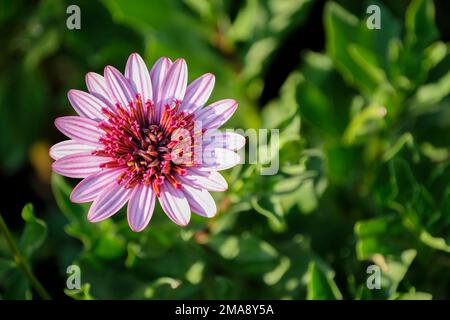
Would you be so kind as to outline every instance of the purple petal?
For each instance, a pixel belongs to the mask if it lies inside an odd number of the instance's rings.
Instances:
[[[202,171],[195,168],[189,168],[186,175],[176,177],[184,184],[189,184],[200,189],[203,188],[210,191],[215,191],[219,192],[227,190],[228,186],[227,182],[219,172],[213,171]]]
[[[168,183],[164,183],[161,187],[161,194],[159,200],[161,206],[167,215],[172,221],[181,226],[185,226],[189,223],[190,217],[190,209],[189,204],[184,194],[181,190],[175,188]]]
[[[179,110],[181,112],[183,111],[189,114],[194,112],[204,106],[208,99],[214,87],[215,81],[215,77],[212,73],[208,73],[203,75],[195,80],[187,87],[185,96]]]
[[[142,184],[134,188],[128,204],[128,209],[127,216],[129,225],[132,230],[136,232],[142,231],[148,224],[152,216],[154,210],[155,202],[155,194],[150,186],[147,186]]]
[[[160,112],[159,104],[157,103],[162,95],[163,84],[166,77],[168,71],[172,65],[172,61],[168,58],[162,57],[154,64],[150,72],[151,81],[153,89],[153,98],[156,108],[158,108],[157,112],[159,120]]]
[[[101,193],[94,201],[88,212],[88,220],[91,222],[98,222],[107,219],[121,209],[125,205],[129,198],[131,194],[132,189],[128,189],[117,183],[112,186]]]
[[[172,65],[168,71],[165,80],[163,84],[163,88],[159,103],[161,107],[168,103],[170,104],[177,100],[182,100],[184,96],[186,91],[187,81],[187,67],[186,63],[184,59],[177,59]]]
[[[184,185],[183,190],[192,211],[202,216],[207,217],[212,217],[216,214],[217,210],[215,202],[213,198],[208,191],[202,189],[198,189],[188,185]]]
[[[135,100],[135,93],[132,87],[127,79],[115,68],[111,66],[106,66],[104,72],[107,86],[111,96],[116,100],[114,101],[119,103],[124,107],[128,107],[129,103]]]
[[[233,151],[227,149],[219,148],[211,148],[209,147],[204,150],[203,157],[203,161],[201,167],[210,169],[211,170],[223,170],[231,168],[240,163],[240,156]]]
[[[139,54],[133,52],[130,56],[127,62],[125,72],[125,76],[135,87],[135,92],[140,93],[142,98],[143,102],[153,99],[152,86],[149,71],[145,63]]]
[[[57,160],[63,157],[74,154],[81,153],[91,152],[95,150],[96,146],[88,145],[72,140],[67,140],[58,143],[52,146],[49,151],[49,155],[55,160]]]
[[[231,150],[235,151],[240,149],[244,146],[246,141],[244,136],[236,133],[227,131],[228,132],[221,132],[215,129],[211,130],[207,130],[205,133],[203,138],[204,148],[212,147],[217,148],[222,148]]]
[[[109,106],[94,96],[85,92],[78,90],[72,90],[74,89],[68,91],[68,98],[71,104],[77,113],[81,116],[86,117],[90,119],[102,119],[105,117],[101,110],[104,108],[109,108]]]
[[[109,94],[109,91],[104,78],[102,75],[93,72],[89,72],[88,74],[87,72],[85,79],[87,87],[90,93],[111,106],[110,102],[111,98]]]
[[[124,171],[121,169],[113,168],[115,169],[105,169],[95,174],[89,176],[82,180],[73,190],[70,196],[71,201],[77,203],[82,203],[92,201],[109,186],[117,183],[117,179],[119,175]]]
[[[93,120],[77,116],[66,116],[64,117],[60,117],[55,120],[55,126],[64,134],[68,137],[76,141],[81,142],[87,143],[98,147],[100,138],[104,132],[98,128],[98,123]]]
[[[52,165],[53,171],[64,176],[75,178],[84,178],[101,170],[100,165],[111,160],[110,158],[105,157],[101,157],[93,155],[89,152],[90,153],[79,153],[66,156],[55,161]]]
[[[201,121],[202,128],[207,129],[213,129],[218,128],[224,124],[234,113],[236,110],[238,105],[236,101],[231,99],[225,99],[216,102],[202,109],[197,112],[196,121]]]

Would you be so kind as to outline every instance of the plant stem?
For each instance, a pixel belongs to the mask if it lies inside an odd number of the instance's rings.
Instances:
[[[14,261],[18,267],[26,277],[30,283],[42,299],[46,300],[50,300],[51,298],[47,291],[35,276],[34,276],[25,260],[21,254],[15,242],[13,237],[4,220],[0,212],[0,229],[4,234],[8,245],[14,260]]]

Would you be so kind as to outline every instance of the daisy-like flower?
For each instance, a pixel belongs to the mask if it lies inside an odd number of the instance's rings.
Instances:
[[[172,221],[181,226],[187,225],[193,212],[205,217],[213,217],[216,212],[216,205],[209,191],[225,191],[228,184],[218,171],[233,167],[241,161],[236,151],[246,143],[242,135],[231,132],[221,132],[216,130],[231,117],[237,107],[236,101],[229,99],[221,100],[204,107],[212,91],[216,78],[208,72],[187,85],[187,68],[185,60],[179,59],[173,62],[167,58],[160,58],[149,71],[142,58],[134,52],[128,59],[124,75],[111,65],[104,68],[104,76],[94,73],[87,73],[86,80],[88,91],[69,90],[68,99],[79,116],[68,116],[56,118],[55,126],[70,139],[56,144],[50,150],[50,156],[54,159],[53,170],[64,176],[83,179],[71,192],[71,201],[78,203],[93,201],[88,213],[88,220],[95,223],[116,214],[128,201],[127,216],[129,225],[133,231],[141,231],[147,226],[152,216],[157,198],[163,210]]]

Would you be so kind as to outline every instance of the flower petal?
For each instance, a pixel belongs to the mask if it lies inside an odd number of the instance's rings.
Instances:
[[[88,220],[91,222],[98,222],[107,219],[121,209],[125,205],[129,198],[132,190],[128,189],[117,183],[112,186],[101,193],[94,201],[88,212]]]
[[[172,104],[176,100],[182,100],[184,96],[186,91],[187,81],[187,67],[186,63],[184,59],[177,59],[172,65],[168,71],[165,79],[163,85],[163,89],[160,97],[159,104],[161,108],[166,104]]]
[[[168,183],[164,183],[161,187],[161,194],[159,198],[159,201],[164,211],[171,220],[177,224],[181,226],[185,226],[189,223],[190,217],[190,209],[189,204],[184,194],[181,190],[175,188]]]
[[[107,66],[104,71],[106,82],[110,95],[114,98],[116,103],[120,103],[123,107],[127,107],[130,102],[134,101],[136,93],[134,91],[128,80],[115,68],[111,66]]]
[[[235,151],[240,149],[244,146],[246,141],[244,136],[230,131],[222,132],[215,129],[207,130],[204,135],[203,141],[205,148],[209,147],[222,148],[231,150]]]
[[[111,98],[109,94],[109,91],[105,80],[103,76],[99,74],[92,72],[90,72],[86,74],[85,79],[88,90],[90,93],[110,106],[111,106],[110,102]]]
[[[99,138],[103,135],[103,131],[98,128],[98,123],[93,120],[77,116],[66,116],[64,117],[60,117],[55,120],[55,126],[64,134],[68,137],[76,141],[81,142],[96,146],[99,145]]]
[[[151,81],[153,89],[153,97],[154,103],[157,109],[157,114],[158,120],[161,113],[161,109],[157,103],[162,95],[163,84],[166,77],[168,71],[172,65],[172,61],[168,58],[162,57],[154,64],[150,72]]]
[[[153,99],[152,86],[149,71],[145,63],[140,55],[136,53],[132,53],[128,59],[126,66],[125,72],[125,76],[135,87],[135,91],[141,95],[143,102]]]
[[[216,214],[217,210],[215,202],[213,198],[207,190],[203,189],[198,189],[188,185],[183,185],[183,191],[187,199],[189,204],[192,211],[202,216],[207,217],[212,217]]]
[[[204,150],[203,155],[203,161],[200,167],[206,168],[212,170],[223,170],[231,168],[240,163],[240,156],[233,151],[226,149],[209,147]]]
[[[101,170],[100,165],[111,160],[110,158],[96,156],[89,153],[79,153],[66,156],[55,161],[52,165],[53,171],[64,176],[75,178],[84,178]]]
[[[155,202],[155,194],[151,187],[142,184],[133,189],[128,205],[128,209],[127,214],[128,223],[131,229],[136,232],[142,231],[148,224],[152,216],[154,210]]]
[[[210,191],[215,191],[219,192],[227,190],[228,186],[227,182],[219,172],[213,171],[202,171],[195,168],[188,168],[186,175],[176,177],[184,184],[189,184],[195,187],[199,188],[203,188]]]
[[[91,152],[95,150],[96,146],[88,145],[72,140],[67,140],[58,143],[52,146],[49,151],[49,155],[55,160],[57,160],[63,157],[74,154],[81,153]]]
[[[109,108],[109,106],[94,96],[88,93],[78,90],[72,90],[74,89],[68,91],[68,98],[71,104],[77,113],[81,116],[86,117],[90,119],[102,119],[105,117],[102,111],[103,108]]]
[[[109,186],[117,183],[117,179],[119,175],[123,172],[123,169],[114,168],[112,169],[105,169],[95,174],[90,175],[81,181],[73,190],[70,196],[71,201],[77,203],[82,203],[92,201]]]
[[[231,99],[225,99],[216,102],[202,109],[197,112],[196,121],[201,121],[202,128],[207,129],[213,129],[218,128],[224,124],[234,113],[236,110],[238,105],[236,101]]]
[[[187,87],[185,96],[179,110],[181,112],[186,112],[189,114],[194,112],[204,106],[208,99],[214,87],[215,81],[215,77],[212,73],[208,73],[203,75],[195,80]]]

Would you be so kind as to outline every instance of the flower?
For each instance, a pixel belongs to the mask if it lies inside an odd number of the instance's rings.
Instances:
[[[91,72],[86,75],[86,82],[89,93],[77,90],[69,90],[68,99],[79,116],[66,116],[55,119],[55,126],[70,139],[56,144],[50,150],[50,155],[55,161],[52,166],[53,171],[64,176],[83,179],[73,190],[70,197],[74,203],[93,202],[88,213],[88,220],[92,222],[102,221],[116,213],[128,202],[127,217],[130,228],[134,231],[142,231],[148,224],[152,216],[157,198],[163,210],[172,221],[181,226],[188,225],[192,211],[204,217],[213,217],[216,212],[216,205],[209,191],[225,191],[228,184],[218,171],[232,167],[241,161],[236,151],[245,144],[244,136],[231,132],[221,132],[216,130],[231,117],[237,107],[236,101],[231,99],[220,100],[203,108],[213,89],[215,78],[213,74],[206,73],[187,85],[187,65],[183,58],[173,62],[168,58],[160,58],[149,72],[143,60],[136,52],[128,58],[124,75],[114,67],[108,65],[104,70],[104,76]]]

